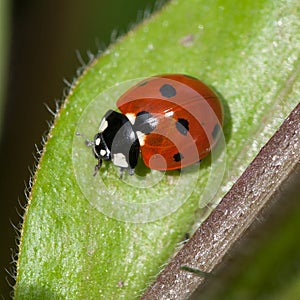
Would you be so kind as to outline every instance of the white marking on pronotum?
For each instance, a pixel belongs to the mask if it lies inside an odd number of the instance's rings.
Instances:
[[[115,153],[117,154],[113,154],[113,159],[112,157],[113,164],[119,167],[126,168],[128,167],[128,163],[124,154],[122,153]]]
[[[100,145],[101,139],[99,138],[98,137],[95,141],[95,145],[98,146]]]
[[[108,123],[106,119],[104,118],[103,118],[100,124],[99,129],[99,133],[101,133],[108,127]]]
[[[136,117],[136,115],[132,113],[127,113],[126,116],[129,120],[132,125],[134,125]]]
[[[138,138],[140,145],[140,146],[144,146],[145,142],[145,134],[140,131],[136,131],[136,134]]]
[[[106,150],[102,149],[100,151],[100,155],[103,156],[107,155],[106,154]]]

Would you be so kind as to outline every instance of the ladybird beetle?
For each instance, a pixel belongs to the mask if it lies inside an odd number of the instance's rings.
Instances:
[[[128,173],[132,175],[137,164],[140,152],[146,167],[157,170],[173,170],[182,168],[197,162],[209,154],[212,148],[217,142],[223,122],[223,110],[222,105],[217,96],[211,89],[199,80],[191,76],[180,74],[166,74],[152,77],[142,80],[127,91],[116,101],[120,113],[109,109],[101,120],[98,133],[94,136],[93,151],[98,163],[95,168],[95,173],[100,169],[103,160],[111,161],[122,170],[128,169]]]

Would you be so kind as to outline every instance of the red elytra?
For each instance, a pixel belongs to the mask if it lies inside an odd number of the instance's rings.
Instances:
[[[211,89],[198,79],[190,76],[179,74],[166,74],[148,78],[140,82],[131,88],[120,97],[117,102],[117,106],[122,113],[130,120],[141,112],[146,112],[154,116],[157,121],[157,125],[153,131],[143,136],[143,141],[140,141],[140,147],[143,161],[149,168],[157,170],[170,170],[179,169],[195,163],[207,156],[218,140],[223,123],[223,107],[218,97]]]

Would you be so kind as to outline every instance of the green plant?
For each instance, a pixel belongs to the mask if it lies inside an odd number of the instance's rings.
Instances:
[[[117,83],[130,79],[163,73],[186,73],[200,78],[218,91],[224,101],[226,117],[224,128],[227,168],[222,184],[212,203],[217,203],[276,130],[298,101],[299,91],[298,71],[299,43],[299,31],[298,5],[296,1],[221,1],[207,2],[199,0],[183,0],[171,2],[160,11],[114,44],[88,67],[72,88],[69,95],[59,111],[52,127],[35,175],[22,230],[15,298],[24,299],[78,298],[129,299],[138,298],[176,249],[178,244],[196,221],[205,217],[210,212],[205,209],[199,210],[199,200],[209,176],[210,160],[205,160],[203,169],[191,196],[175,213],[158,220],[139,224],[122,222],[99,213],[87,200],[80,189],[73,170],[72,156],[78,123],[85,108],[101,93]],[[135,189],[121,182],[113,167],[108,165],[103,177],[114,187],[127,195],[135,194]],[[146,201],[156,200],[157,195],[151,189],[143,191]],[[166,176],[161,186],[165,193],[172,193],[172,188]],[[93,159],[88,149],[83,159],[90,165]],[[192,178],[194,171],[184,175],[187,181]],[[112,99],[102,105],[115,105]],[[134,195],[131,200],[139,201]]]

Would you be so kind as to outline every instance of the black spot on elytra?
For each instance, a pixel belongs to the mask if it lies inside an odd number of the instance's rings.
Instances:
[[[175,162],[179,162],[180,161],[184,158],[182,154],[178,152],[178,154],[177,152],[174,156],[173,154],[173,158]]]
[[[220,130],[220,128],[219,124],[216,124],[214,127],[213,132],[212,130],[212,135],[213,139],[217,139],[216,138]]]
[[[145,134],[148,134],[152,132],[156,127],[158,122],[157,118],[150,113],[146,111],[140,111],[136,116],[135,122],[133,126],[135,131],[139,131]]]
[[[189,122],[185,119],[181,118],[180,117],[176,123],[176,128],[181,134],[186,135],[187,135],[187,134],[189,130]]]
[[[159,90],[162,96],[168,98],[174,97],[176,94],[176,90],[172,85],[168,84],[163,84],[165,85],[161,86],[160,90]]]

